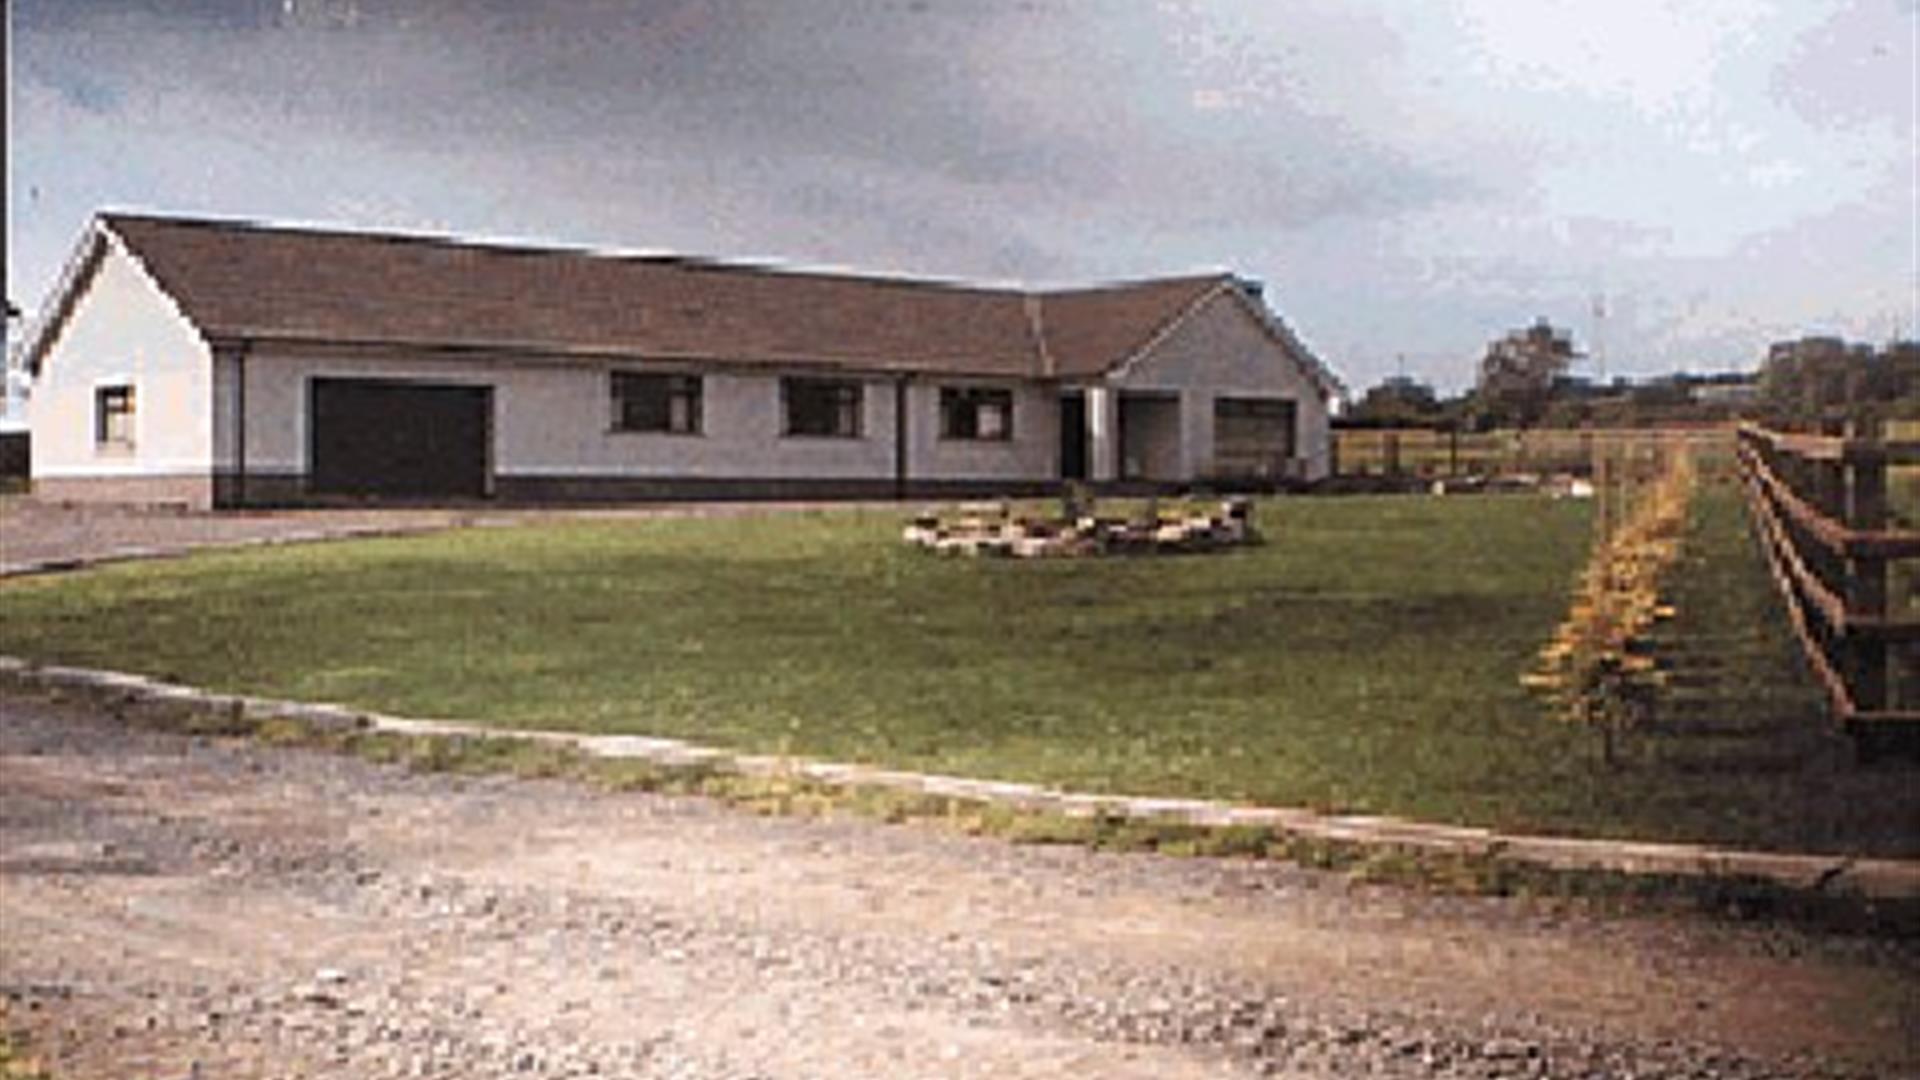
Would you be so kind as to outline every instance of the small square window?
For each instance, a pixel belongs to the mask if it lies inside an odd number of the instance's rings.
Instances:
[[[1013,394],[1007,389],[968,387],[964,388],[946,387],[941,389],[941,434],[943,438],[964,440],[1003,441],[1012,439]]]
[[[789,378],[782,381],[786,435],[843,438],[859,438],[861,434],[862,385],[856,381],[814,378]]]
[[[616,431],[697,434],[702,430],[702,378],[696,375],[614,372],[612,378],[613,427]]]
[[[134,389],[131,385],[99,386],[95,392],[95,425],[97,445],[131,447],[134,441],[135,398]]]

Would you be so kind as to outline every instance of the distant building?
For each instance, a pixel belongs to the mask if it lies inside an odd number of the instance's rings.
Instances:
[[[1756,404],[1762,399],[1758,373],[1742,372],[1691,378],[1690,383],[1693,400],[1703,405],[1721,406],[1731,408],[1740,408]]]

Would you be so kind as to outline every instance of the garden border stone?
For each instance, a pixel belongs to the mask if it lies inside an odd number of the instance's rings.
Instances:
[[[1613,873],[1637,878],[1766,883],[1791,893],[1875,901],[1920,902],[1920,860],[1752,851],[1686,843],[1511,834],[1482,828],[1416,821],[1389,816],[1325,814],[1305,808],[1247,806],[1212,800],[1080,793],[1035,785],[767,755],[737,754],[672,738],[509,729],[466,722],[395,717],[339,705],[218,693],[129,673],[33,662],[0,654],[0,684],[91,692],[131,704],[149,703],[198,708],[254,721],[285,718],[331,732],[362,731],[428,737],[525,740],[565,746],[595,757],[644,761],[666,769],[698,768],[760,776],[796,776],[835,787],[884,789],[1075,817],[1219,828],[1268,828],[1291,839],[1342,844],[1373,851],[1470,857],[1549,871]]]

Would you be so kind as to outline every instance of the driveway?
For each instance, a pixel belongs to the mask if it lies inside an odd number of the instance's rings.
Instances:
[[[1670,916],[1610,916],[1538,902],[1422,895],[1280,864],[1019,846],[918,825],[759,817],[702,800],[604,792],[561,782],[417,775],[344,757],[134,730],[110,718],[17,696],[0,699],[0,1022],[25,1031],[59,1077],[1074,1077],[1895,1076],[1920,1070],[1920,968],[1913,945]]]
[[[61,568],[84,561],[176,553],[197,548],[387,532],[412,532],[452,527],[472,518],[447,510],[330,510],[207,514],[155,508],[68,505],[12,497],[0,499],[0,576],[41,568]]]
[[[469,526],[492,527],[556,520],[729,515],[800,511],[825,507],[876,506],[899,509],[904,503],[718,503],[629,505],[585,508],[539,508],[523,507],[320,509],[203,512],[115,505],[60,504],[14,496],[0,498],[0,576],[53,569],[69,569],[85,561],[153,557],[212,547],[424,532]]]

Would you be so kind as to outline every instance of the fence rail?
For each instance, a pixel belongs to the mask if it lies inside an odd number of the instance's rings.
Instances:
[[[1885,441],[1872,431],[1859,431],[1847,437],[1776,432],[1746,424],[1738,430],[1738,456],[1748,500],[1772,574],[1786,602],[1789,618],[1802,649],[1827,693],[1835,720],[1850,734],[1920,722],[1920,710],[1903,706],[1892,662],[1901,649],[1920,641],[1920,620],[1889,610],[1890,570],[1899,560],[1920,558],[1920,530],[1891,526],[1888,502],[1888,466],[1920,463],[1920,442]]]
[[[1394,476],[1438,479],[1472,475],[1497,476],[1524,473],[1586,472],[1598,454],[1678,440],[1716,442],[1726,439],[1728,429],[1701,427],[1653,429],[1543,429],[1476,432],[1422,428],[1338,428],[1333,435],[1334,474],[1342,476]]]

